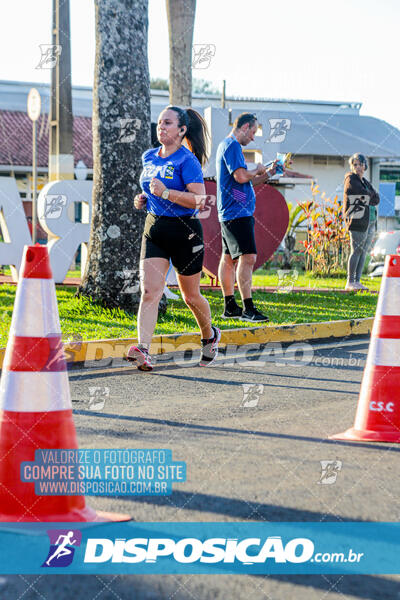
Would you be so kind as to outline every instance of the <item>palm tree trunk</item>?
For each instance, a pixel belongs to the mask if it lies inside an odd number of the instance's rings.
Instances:
[[[140,190],[141,154],[150,147],[150,92],[147,47],[148,21],[148,0],[95,0],[96,16],[96,48],[93,111],[93,141],[94,165],[93,210],[89,248],[89,254],[83,281],[79,292],[106,306],[136,310],[139,300],[139,267],[140,245],[145,213],[134,208],[133,199]]]
[[[169,78],[170,104],[187,107],[191,105],[192,97],[192,50],[194,23],[196,4],[196,0],[166,0],[169,35],[170,61],[170,74]]]

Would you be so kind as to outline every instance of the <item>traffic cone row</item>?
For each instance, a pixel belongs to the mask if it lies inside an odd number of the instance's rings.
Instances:
[[[35,461],[35,449],[78,449],[77,439],[73,418],[67,370],[63,349],[55,289],[47,249],[44,245],[25,247],[0,385],[0,521],[74,521],[127,520],[129,516],[98,513],[86,505],[84,496],[40,496],[35,494],[34,483],[21,482],[20,469],[22,461]]]
[[[334,435],[332,439],[363,441],[400,442],[400,255],[391,255],[386,257],[385,265],[367,359],[363,377],[354,426],[343,433]]]

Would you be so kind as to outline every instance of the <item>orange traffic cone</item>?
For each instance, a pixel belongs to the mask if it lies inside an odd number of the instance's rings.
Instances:
[[[371,338],[367,360],[364,372],[357,411],[354,426],[343,433],[332,436],[332,439],[390,442],[400,443],[400,255],[391,255],[386,257],[385,266]]]
[[[98,513],[86,505],[84,496],[40,496],[35,494],[34,483],[21,482],[20,469],[22,461],[34,461],[36,449],[77,449],[77,439],[73,419],[67,370],[63,350],[54,282],[52,276],[47,248],[43,245],[25,247],[0,386],[0,521],[85,521],[128,520],[130,516]]]

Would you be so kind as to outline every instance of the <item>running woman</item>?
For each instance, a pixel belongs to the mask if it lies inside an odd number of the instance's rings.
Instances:
[[[168,106],[159,116],[157,127],[157,136],[161,146],[149,149],[142,156],[143,169],[140,180],[143,193],[136,195],[133,203],[137,209],[148,209],[142,240],[140,268],[141,272],[141,299],[138,314],[138,345],[130,347],[126,359],[136,363],[139,369],[145,371],[152,370],[153,366],[149,350],[157,319],[159,302],[162,295],[170,258],[177,273],[178,282],[184,301],[195,317],[201,332],[202,351],[200,365],[208,366],[216,359],[221,332],[211,324],[210,306],[200,293],[200,282],[204,253],[203,235],[200,220],[195,216],[205,198],[205,188],[201,166],[207,161],[206,146],[208,134],[206,125],[202,117],[192,109],[185,110],[174,106]],[[190,148],[183,146],[184,138]]]

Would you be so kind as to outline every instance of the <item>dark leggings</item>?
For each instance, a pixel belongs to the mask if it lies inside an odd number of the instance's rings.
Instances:
[[[364,232],[350,231],[351,247],[351,252],[348,263],[348,281],[351,283],[359,283],[361,278],[367,253],[369,251],[375,231],[375,221],[369,223],[368,229]]]

